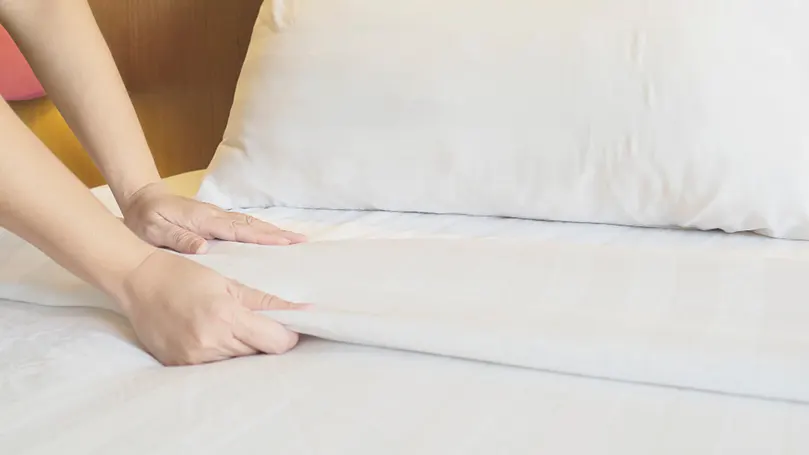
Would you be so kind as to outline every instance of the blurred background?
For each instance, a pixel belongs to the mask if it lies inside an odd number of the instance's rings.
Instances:
[[[188,171],[206,168],[224,131],[235,87],[261,0],[89,0],[98,24],[108,43],[134,103],[162,176],[166,177]],[[38,99],[12,102],[12,107],[25,122],[83,182],[91,187],[105,183],[47,96]]]

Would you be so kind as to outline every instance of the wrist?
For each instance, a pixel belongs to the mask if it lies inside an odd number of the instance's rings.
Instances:
[[[138,241],[139,244],[130,248],[123,254],[117,254],[115,264],[111,264],[104,268],[104,272],[98,279],[98,286],[108,295],[115,300],[121,312],[125,315],[130,314],[131,308],[131,303],[127,296],[128,294],[127,290],[128,284],[143,266],[159,249],[143,242]]]
[[[110,188],[120,208],[123,210],[130,205],[133,200],[147,189],[159,186],[163,183],[156,168],[150,167],[136,172],[131,170],[124,172],[117,170],[114,172],[108,170],[104,173]]]
[[[122,193],[118,200],[119,207],[124,215],[140,200],[159,194],[163,194],[168,191],[165,184],[161,179],[148,181],[139,186],[133,188],[129,191]]]

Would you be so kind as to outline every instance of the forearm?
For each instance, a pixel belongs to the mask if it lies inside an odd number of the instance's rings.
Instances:
[[[18,43],[57,107],[101,171],[111,188],[119,204],[123,204],[131,194],[146,185],[160,180],[153,159],[136,114],[108,48],[97,26],[86,0],[0,0],[3,4],[0,19]]]
[[[34,245],[71,272],[111,295],[120,296],[123,282],[130,273],[153,252],[154,248],[144,243],[133,234],[96,199],[85,186],[66,169],[17,117],[8,105],[0,98],[0,205],[0,225]]]

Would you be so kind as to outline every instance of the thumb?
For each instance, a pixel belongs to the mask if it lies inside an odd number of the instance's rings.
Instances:
[[[207,250],[207,241],[202,237],[192,232],[175,225],[171,225],[171,227],[165,231],[162,241],[163,246],[184,254],[204,254]]]
[[[294,310],[303,308],[303,305],[296,304],[282,299],[274,295],[265,293],[261,291],[239,284],[238,283],[237,288],[236,296],[240,303],[250,310],[257,311],[284,310]]]
[[[297,305],[270,294],[233,282],[234,288],[230,291],[242,305],[247,308],[247,311],[237,312],[237,320],[234,329],[234,336],[245,344],[265,353],[280,354],[289,350],[297,344],[299,337],[297,333],[291,331],[277,322],[258,315],[249,310],[257,311],[278,310],[292,310],[298,308]]]

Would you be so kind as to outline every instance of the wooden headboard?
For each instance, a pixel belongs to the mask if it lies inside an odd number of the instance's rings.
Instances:
[[[132,98],[161,173],[164,177],[207,167],[226,125],[235,87],[261,1],[253,0],[89,0],[99,26],[107,41]],[[47,99],[13,104],[17,113],[72,171],[89,186],[101,184],[103,180],[54,107]]]

